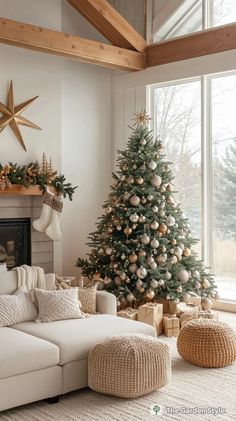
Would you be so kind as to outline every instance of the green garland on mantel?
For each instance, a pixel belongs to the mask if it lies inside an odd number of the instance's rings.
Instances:
[[[78,186],[74,186],[69,182],[67,182],[65,176],[62,174],[57,174],[57,171],[53,169],[51,161],[47,161],[45,154],[44,154],[42,159],[42,163],[40,164],[37,162],[26,165],[21,166],[17,164],[13,164],[12,161],[5,165],[0,164],[0,190],[10,189],[14,185],[21,185],[28,189],[31,186],[39,185],[40,191],[45,192],[47,186],[51,186],[55,188],[57,192],[68,198],[72,200],[73,195]]]

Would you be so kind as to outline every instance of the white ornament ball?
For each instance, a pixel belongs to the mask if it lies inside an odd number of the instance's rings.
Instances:
[[[151,247],[155,249],[159,247],[159,241],[155,238],[154,237],[151,241],[150,246],[151,244]]]
[[[146,245],[150,243],[150,238],[147,234],[143,234],[141,238],[141,240],[142,244]]]
[[[181,269],[178,274],[178,279],[180,282],[184,284],[188,282],[189,278],[189,274],[187,270],[185,269]]]
[[[175,256],[172,256],[170,260],[172,264],[176,264],[178,261],[177,256],[173,255]]]
[[[195,270],[195,272],[194,270],[192,274],[194,278],[199,278],[200,276],[200,275],[199,271]]]
[[[161,185],[162,181],[161,177],[155,174],[155,176],[154,174],[151,178],[151,183],[153,187],[159,187]]]
[[[182,286],[180,286],[175,290],[179,293],[182,293]]]
[[[174,186],[172,184],[168,184],[166,188],[167,191],[172,192],[174,190]]]
[[[140,279],[144,279],[147,275],[147,270],[142,266],[138,269],[137,269],[136,273],[137,275]]]
[[[136,287],[138,290],[142,287],[143,283],[141,279],[138,279],[136,283]]]
[[[140,203],[140,198],[138,196],[134,195],[135,196],[131,196],[130,201],[131,205],[134,206],[138,206]]]
[[[145,146],[146,144],[146,139],[145,138],[141,138],[140,141],[140,145]]]
[[[154,270],[157,268],[157,264],[154,262],[150,264],[151,269]]]
[[[121,231],[122,230],[122,226],[118,225],[116,227],[117,231]]]
[[[166,225],[169,226],[173,226],[175,223],[175,218],[173,216],[169,215],[166,219]]]
[[[162,279],[161,278],[158,282],[159,286],[163,286],[165,283],[166,282]]]
[[[170,272],[167,271],[164,276],[165,276],[165,278],[167,281],[171,279],[172,276]]]
[[[152,279],[150,283],[151,287],[153,288],[157,288],[158,286],[158,281],[154,279]]]
[[[135,263],[130,265],[129,266],[128,268],[130,272],[135,273],[137,269],[138,268],[136,264]]]
[[[156,221],[153,221],[150,226],[152,228],[150,229],[157,230],[159,226],[159,223]]]
[[[131,302],[135,300],[135,298],[133,294],[132,293],[128,293],[126,297],[127,301]]]
[[[152,201],[153,199],[153,195],[149,194],[147,197],[148,201]]]
[[[111,206],[108,206],[105,210],[106,214],[110,214],[112,211],[112,210]]]
[[[196,289],[200,289],[201,287],[201,286],[200,282],[196,282],[195,287]]]
[[[158,208],[155,204],[152,208],[152,211],[156,213],[158,212]]]
[[[136,214],[138,213],[135,213],[131,215],[129,219],[132,220],[130,221],[134,223],[138,222],[139,218],[140,217]]]
[[[124,253],[121,255],[121,259],[124,260],[126,259],[126,255]]]
[[[157,166],[157,163],[155,161],[151,160],[148,164],[148,168],[151,170],[155,170]]]
[[[126,275],[123,271],[120,275],[120,277],[123,281],[124,280],[126,279]]]
[[[152,256],[149,256],[147,259],[149,265],[153,263],[154,263],[155,260],[154,259]]]

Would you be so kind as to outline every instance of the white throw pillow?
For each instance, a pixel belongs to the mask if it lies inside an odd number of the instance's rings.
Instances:
[[[34,320],[37,315],[37,310],[31,299],[28,291],[23,287],[11,295],[0,295],[0,327],[10,326],[17,323]]]
[[[48,291],[35,288],[35,292],[38,303],[39,313],[35,321],[38,322],[49,322],[59,320],[83,318],[84,316],[80,308],[78,297],[78,288],[73,288],[62,290],[58,290]]]

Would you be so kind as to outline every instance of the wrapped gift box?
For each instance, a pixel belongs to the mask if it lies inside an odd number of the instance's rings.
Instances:
[[[191,296],[191,298],[189,302],[187,303],[191,305],[192,304],[196,305],[201,306],[201,302],[202,298],[197,296]]]
[[[163,322],[164,332],[167,337],[173,336],[177,337],[179,334],[180,329],[180,325],[179,318],[178,318],[175,316],[168,314],[163,316]]]
[[[154,327],[156,330],[158,337],[162,332],[162,328],[163,320],[162,322],[163,316],[163,304],[155,303],[148,303],[139,307],[138,312],[138,321],[140,321],[148,324]]]
[[[127,319],[136,320],[137,320],[137,318],[138,310],[130,307],[126,308],[125,310],[121,310],[117,312],[117,316],[122,317]]]
[[[199,316],[197,317],[207,319],[218,320],[219,316],[218,318],[218,312],[210,310],[206,311],[199,311]]]

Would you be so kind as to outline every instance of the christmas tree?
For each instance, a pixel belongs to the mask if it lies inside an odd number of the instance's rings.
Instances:
[[[154,140],[151,132],[148,128],[148,118],[146,112],[136,113],[132,132],[125,151],[119,151],[118,164],[118,172],[112,176],[114,181],[108,199],[104,205],[104,212],[97,225],[97,230],[89,236],[91,251],[87,260],[78,258],[76,265],[81,268],[83,275],[91,277],[95,275],[103,278],[103,288],[116,295],[118,304],[137,306],[147,301],[163,298],[177,303],[183,301],[188,302],[192,295],[204,298],[214,298],[216,287],[212,277],[205,269],[201,261],[197,260],[192,248],[196,241],[192,238],[189,224],[187,219],[174,199],[173,177],[170,164],[164,160],[164,149],[162,144],[158,139]]]

